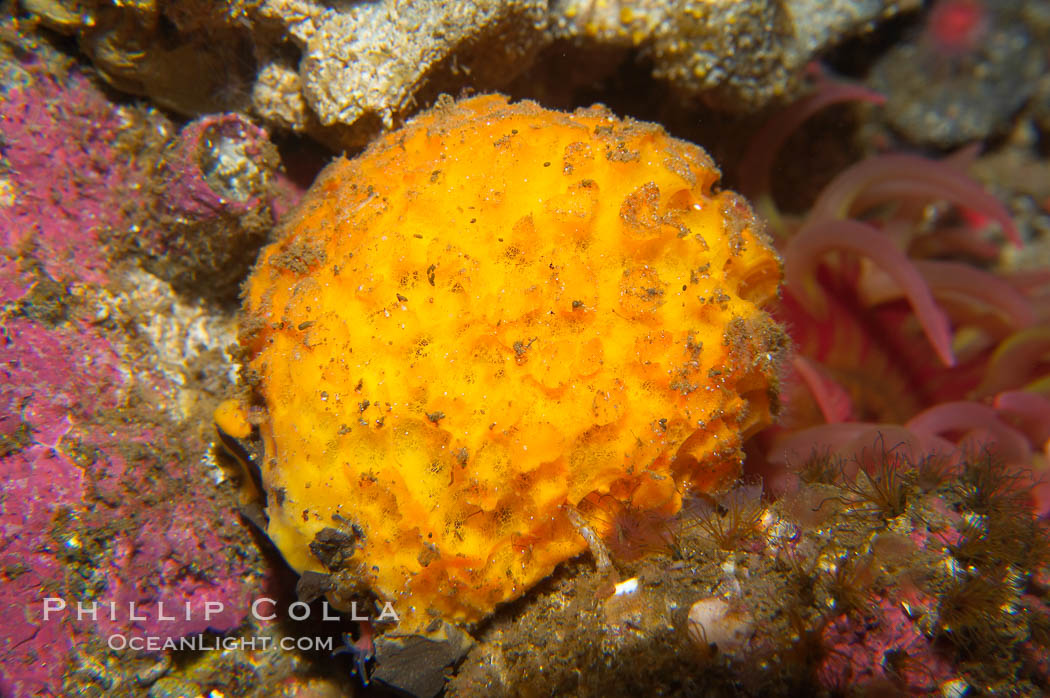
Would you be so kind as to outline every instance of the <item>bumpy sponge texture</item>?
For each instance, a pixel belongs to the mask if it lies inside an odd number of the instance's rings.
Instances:
[[[740,475],[742,436],[768,423],[776,400],[775,373],[784,335],[760,307],[777,294],[781,265],[742,198],[713,188],[720,174],[701,148],[669,137],[658,125],[619,120],[601,106],[565,114],[492,95],[441,105],[378,141],[360,157],[330,164],[262,257],[247,285],[244,341],[250,354],[249,372],[265,406],[263,475],[268,493],[269,534],[294,568],[332,573],[330,597],[347,599],[365,589],[394,604],[405,630],[423,629],[434,616],[462,624],[478,621],[587,547],[565,512],[592,494],[612,496],[638,509],[672,515],[688,490],[716,491]]]

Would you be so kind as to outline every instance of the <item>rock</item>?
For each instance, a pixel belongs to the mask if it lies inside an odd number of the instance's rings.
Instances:
[[[305,133],[334,148],[356,148],[430,104],[442,92],[498,89],[528,69],[546,46],[609,47],[636,51],[652,59],[653,74],[684,94],[698,96],[719,109],[750,112],[797,90],[804,67],[823,51],[850,36],[869,31],[882,20],[919,7],[919,0],[681,0],[554,0],[443,0],[439,2],[404,3],[393,0],[331,4],[318,0],[236,0],[161,4],[151,0],[118,4],[64,0],[33,0],[24,6],[58,31],[75,35],[104,78],[120,90],[146,96],[187,116],[220,111],[250,111],[273,127]],[[605,71],[608,66],[580,64],[581,69]]]
[[[381,636],[375,640],[377,668],[372,678],[417,698],[430,698],[437,695],[444,687],[446,668],[459,662],[470,649],[474,642],[470,636],[446,622],[442,622],[436,631],[425,635],[399,635],[391,633]]]

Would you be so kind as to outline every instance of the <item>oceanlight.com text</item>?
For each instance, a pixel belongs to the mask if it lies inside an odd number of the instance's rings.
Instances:
[[[107,642],[110,649],[117,651],[127,649],[138,651],[195,651],[218,650],[264,651],[277,647],[285,651],[313,651],[317,650],[331,652],[334,647],[333,637],[285,637],[275,638],[268,636],[244,637],[210,637],[202,635],[189,636],[176,639],[153,636],[124,635],[118,633],[109,636]]]

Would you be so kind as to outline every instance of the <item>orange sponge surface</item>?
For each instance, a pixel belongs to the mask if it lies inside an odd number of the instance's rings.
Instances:
[[[269,534],[294,568],[332,573],[337,601],[367,589],[397,609],[403,630],[423,629],[435,616],[462,625],[481,619],[587,548],[565,512],[592,494],[612,496],[638,509],[672,515],[687,491],[715,491],[739,477],[743,435],[768,423],[776,400],[775,373],[784,335],[760,307],[777,294],[781,264],[741,197],[712,189],[720,175],[706,153],[651,124],[619,120],[601,106],[566,114],[494,95],[441,105],[374,143],[362,156],[330,165],[260,260],[246,288],[244,340],[250,354],[249,372],[265,406],[263,475],[268,495]]]

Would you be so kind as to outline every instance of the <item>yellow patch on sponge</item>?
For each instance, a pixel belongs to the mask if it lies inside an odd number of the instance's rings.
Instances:
[[[263,478],[268,492],[269,534],[294,568],[333,573],[335,601],[367,589],[394,604],[404,632],[422,629],[435,616],[458,624],[481,620],[499,603],[513,599],[587,546],[564,513],[593,493],[630,501],[632,508],[672,515],[687,491],[716,491],[739,476],[743,435],[768,423],[775,401],[775,371],[783,334],[760,307],[777,294],[781,265],[744,201],[732,193],[712,190],[720,174],[702,149],[670,137],[656,125],[617,119],[601,106],[568,114],[485,95],[437,107],[375,143],[361,156],[329,165],[261,259],[247,285],[245,335],[257,392],[265,403]]]

